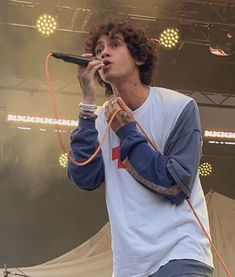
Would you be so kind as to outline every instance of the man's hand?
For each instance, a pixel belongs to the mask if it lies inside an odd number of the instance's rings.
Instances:
[[[83,94],[83,98],[82,102],[85,103],[90,104],[94,103],[95,99],[96,88],[95,85],[95,80],[94,76],[97,70],[101,69],[104,65],[102,61],[98,60],[94,60],[94,61],[89,62],[87,66],[82,66],[78,65],[78,78]],[[92,54],[84,54],[81,56],[88,57],[92,56]]]
[[[135,120],[133,114],[133,112],[131,111],[120,97],[113,97],[108,103],[105,107],[105,114],[107,121],[108,122],[109,122],[112,116],[115,111],[120,110],[116,115],[113,120],[111,124],[111,126],[112,130],[116,133],[120,128],[130,122],[134,122]]]

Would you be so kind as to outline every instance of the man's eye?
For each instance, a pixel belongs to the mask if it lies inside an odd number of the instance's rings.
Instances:
[[[101,49],[96,49],[95,53],[98,54],[102,53],[101,52]]]
[[[120,44],[118,42],[114,42],[113,45],[114,47],[118,47]]]

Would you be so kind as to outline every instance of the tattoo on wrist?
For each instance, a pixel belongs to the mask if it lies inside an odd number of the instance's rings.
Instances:
[[[82,89],[84,97],[87,97],[89,95],[88,90],[89,92],[88,88],[89,84],[90,84],[90,80],[86,78],[82,77],[80,79],[81,90]]]

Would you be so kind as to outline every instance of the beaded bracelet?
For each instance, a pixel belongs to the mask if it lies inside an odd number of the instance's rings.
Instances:
[[[97,108],[98,107],[94,104],[86,104],[81,102],[79,105],[80,109],[83,111],[95,112],[95,111]]]

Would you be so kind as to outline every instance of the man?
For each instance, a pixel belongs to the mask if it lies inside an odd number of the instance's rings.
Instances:
[[[86,43],[86,51],[97,58],[85,67],[79,67],[78,75],[83,93],[83,99],[80,105],[80,114],[79,127],[71,134],[71,158],[68,169],[68,175],[71,181],[83,189],[93,190],[105,182],[106,200],[111,229],[113,257],[113,271],[115,277],[132,277],[211,276],[213,264],[210,246],[203,232],[195,219],[186,199],[190,198],[191,202],[208,232],[209,228],[207,212],[205,200],[197,172],[201,153],[201,138],[200,123],[197,106],[193,99],[174,91],[157,87],[150,87],[155,61],[155,48],[152,42],[146,38],[144,34],[125,23],[108,23],[97,27],[91,31]],[[115,95],[100,112],[98,118],[95,114],[95,77],[106,89],[106,95]],[[73,161],[82,162],[86,160],[94,153],[111,117],[118,109],[122,109],[115,116],[101,150],[92,161],[84,166],[78,166]],[[147,134],[148,140],[143,133]],[[139,127],[143,128],[142,132]]]

